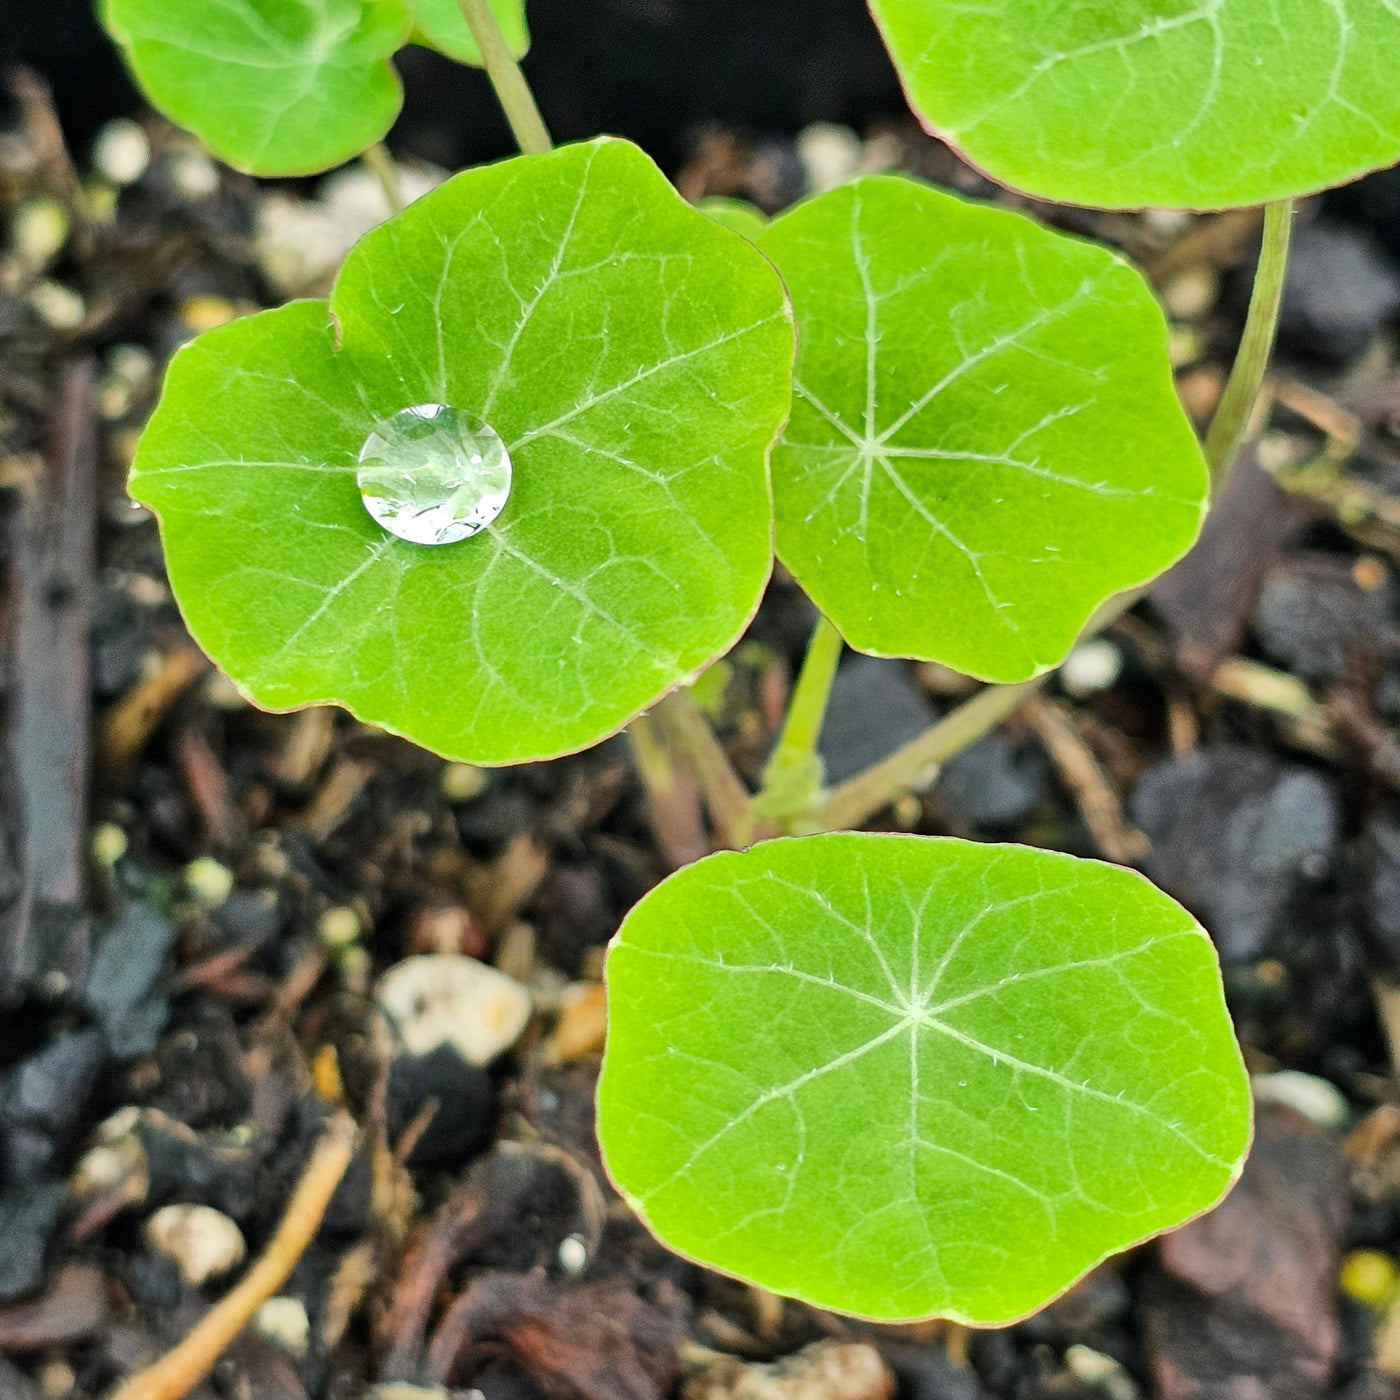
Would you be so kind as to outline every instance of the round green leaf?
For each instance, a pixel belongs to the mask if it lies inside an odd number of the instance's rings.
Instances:
[[[1173,387],[1164,318],[1142,276],[1106,249],[1047,230],[1021,215],[960,200],[907,178],[869,177],[811,200],[771,223],[757,241],[785,277],[799,323],[799,353],[792,418],[773,460],[778,555],[854,647],[871,653],[920,657],[993,681],[1023,680],[1061,661],[1091,613],[1106,597],[1149,579],[1183,554],[1197,535],[1208,489],[1204,461]]]
[[[932,129],[999,181],[1047,198],[1095,206],[1216,208],[1259,203],[1333,186],[1400,159],[1400,86],[1394,74],[1400,43],[1400,7],[1392,0],[1124,0],[1113,4],[1048,4],[1041,0],[870,0],[912,105]]]
[[[667,1245],[706,1264],[823,1307],[889,1321],[936,1315],[976,1324],[1002,1324],[1035,1310],[1106,1256],[1208,1209],[1238,1177],[1251,1133],[1249,1087],[1225,1008],[1217,959],[1193,918],[1134,872],[1046,851],[927,838],[850,833],[776,841],[703,859],[660,884],[627,917],[608,954],[609,1037],[598,1094],[599,1132],[609,1173],[633,1206]]]
[[[457,0],[416,0],[416,19],[415,40],[460,62],[480,66],[482,61],[479,49],[467,25]],[[529,49],[529,38],[523,0],[491,0],[491,8],[513,55],[519,60]]]
[[[234,167],[261,175],[295,175],[323,170],[354,157],[385,134],[398,112],[403,94],[389,58],[407,40],[413,19],[406,0],[211,0],[195,5],[164,0],[102,0],[101,15],[146,95],[169,119],[199,135],[215,154]]]
[[[136,457],[130,491],[160,513],[172,585],[194,636],[255,702],[273,710],[329,701],[450,757],[501,764],[568,752],[598,741],[729,648],[755,610],[772,561],[766,454],[788,410],[794,332],[778,276],[757,250],[685,204],[637,147],[607,139],[463,173],[366,237],[349,256],[329,302],[298,302],[207,333],[177,355]],[[390,537],[365,511],[356,483],[357,454],[376,424],[408,406],[444,403],[492,426],[507,445],[515,478],[503,512],[477,536],[438,547]]]

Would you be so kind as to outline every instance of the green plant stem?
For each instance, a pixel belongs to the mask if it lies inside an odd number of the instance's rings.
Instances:
[[[819,614],[787,711],[780,737],[769,760],[768,769],[775,772],[803,760],[815,752],[844,642],[838,630],[825,616]]]
[[[919,779],[995,728],[1046,681],[1044,676],[1017,684],[987,686],[927,730],[878,763],[832,790],[815,819],[822,832],[855,828],[889,804],[897,795],[919,784]]]
[[[481,53],[484,67],[520,150],[525,154],[543,154],[553,149],[553,143],[523,73],[512,55],[496,18],[487,0],[458,0],[459,7]]]
[[[1266,205],[1262,249],[1254,281],[1245,331],[1228,381],[1209,428],[1205,448],[1215,494],[1219,492],[1249,434],[1251,418],[1262,387],[1274,342],[1285,279],[1295,203],[1287,198]]]
[[[736,849],[748,843],[752,836],[754,822],[750,812],[750,796],[689,690],[681,689],[666,696],[653,708],[652,715],[661,722],[689,763],[696,777],[714,826],[717,841],[725,847]]]
[[[405,206],[395,166],[391,156],[382,142],[375,142],[363,152],[362,159],[366,167],[375,178],[381,189],[392,214],[401,213]]]

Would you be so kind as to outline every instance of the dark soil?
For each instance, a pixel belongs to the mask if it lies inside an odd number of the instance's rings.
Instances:
[[[123,495],[124,469],[170,352],[201,325],[280,298],[252,233],[268,191],[231,172],[192,189],[186,142],[144,115],[155,158],[139,182],[111,195],[112,220],[79,228],[41,272],[0,261],[0,482],[6,494],[0,861],[0,1400],[97,1396],[168,1349],[227,1288],[231,1269],[191,1283],[147,1231],[162,1206],[205,1205],[236,1224],[252,1256],[266,1244],[328,1116],[347,1105],[366,1141],[275,1309],[241,1338],[197,1396],[353,1397],[392,1380],[500,1399],[658,1400],[665,1394],[978,1400],[1391,1396],[1400,1367],[1400,1089],[1391,1036],[1400,1036],[1400,437],[1400,182],[1383,175],[1308,207],[1287,304],[1272,417],[1194,553],[1029,708],[879,818],[882,827],[1010,840],[1134,862],[1200,915],[1215,939],[1261,1105],[1257,1146],[1243,1181],[1222,1208],[1164,1241],[1107,1264],[1033,1319],[1002,1331],[870,1327],[772,1299],[668,1255],[607,1187],[591,1133],[602,950],[624,912],[669,866],[622,739],[571,759],[488,774],[449,765],[328,710],[273,717],[249,708],[194,650],[168,593],[154,522]],[[532,75],[561,137],[616,129],[648,144],[688,194],[741,194],[773,207],[801,193],[807,174],[793,137],[816,118],[850,123],[882,159],[984,197],[991,189],[901,115],[894,80],[859,5],[534,1]],[[56,111],[21,79],[12,135],[0,139],[0,206],[8,217],[37,194],[69,200],[100,122],[136,106],[80,2],[0,15],[0,52],[41,67],[58,92]],[[1199,422],[1209,417],[1236,339],[1258,222],[1246,213],[1178,219],[1043,210],[1060,224],[1113,241],[1148,269],[1173,315],[1182,396]],[[506,1056],[481,1069],[445,1048],[394,1056],[373,1033],[372,990],[387,968],[423,952],[477,956],[530,987],[538,1013]],[[939,668],[847,658],[822,749],[838,778],[892,747],[967,691]],[[722,734],[742,772],[757,777],[812,616],[781,575],[735,660]],[[395,153],[452,164],[506,153],[485,85],[415,53]],[[75,316],[33,294],[43,280],[82,297]]]

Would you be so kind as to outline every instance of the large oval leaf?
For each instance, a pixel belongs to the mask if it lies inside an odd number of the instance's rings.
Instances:
[[[1001,1324],[1034,1310],[1105,1256],[1210,1207],[1238,1176],[1250,1135],[1249,1087],[1225,1010],[1217,959],[1205,935],[1186,912],[1131,871],[1026,848],[902,836],[843,834],[767,842],[746,853],[711,856],[661,883],[629,915],[608,953],[609,1034],[599,1091],[599,1131],[609,1173],[665,1243],[703,1262],[818,1305],[884,1320],[942,1315],[977,1324]]]
[[[1091,612],[1109,595],[1150,578],[1185,553],[1199,529],[1207,491],[1206,465],[1173,389],[1164,319],[1145,281],[1120,258],[1099,247],[1049,231],[1018,214],[966,202],[906,178],[867,178],[807,202],[770,224],[756,241],[778,266],[791,292],[800,332],[793,416],[773,461],[778,554],[854,648],[933,660],[992,681],[1022,680],[1062,660]]]
[[[101,14],[147,97],[174,122],[198,134],[218,156],[237,168],[263,175],[293,175],[321,171],[359,154],[385,134],[400,109],[401,88],[388,58],[406,41],[412,25],[412,7],[403,0],[284,0],[272,5],[252,0],[209,0],[199,5],[165,0],[102,0]]]
[[[1207,208],[1253,204],[1321,189],[1400,160],[1400,85],[1394,76],[1400,47],[1400,8],[1391,0],[1123,0],[1112,3],[1047,4],[1044,0],[870,0],[912,104],[930,126],[1000,181],[1051,199],[1107,207],[1161,206]]]
[[[467,25],[457,0],[416,0],[416,24],[415,37],[421,42],[460,62],[477,65],[482,63],[479,49]],[[523,0],[491,0],[491,6],[512,54],[519,60],[529,49],[529,38]]]
[[[299,302],[208,333],[176,356],[135,460],[130,490],[160,513],[172,585],[194,635],[256,703],[275,709],[330,701],[446,755],[491,764],[552,755],[593,744],[732,645],[755,609],[772,560],[766,453],[788,410],[794,330],[772,266],[748,244],[684,203],[639,149],[604,140],[462,174],[365,238],[347,260],[329,303]],[[404,407],[443,403],[490,423],[506,441],[515,481],[501,516],[474,538],[432,548],[390,537],[364,510],[355,480],[357,453],[376,424]]]

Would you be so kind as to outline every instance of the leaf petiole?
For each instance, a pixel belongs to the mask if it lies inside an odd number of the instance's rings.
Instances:
[[[498,21],[487,0],[458,0],[459,7],[481,53],[483,65],[522,154],[543,154],[553,150],[553,143],[528,84],[507,43]]]
[[[819,614],[788,708],[781,734],[765,766],[761,788],[750,804],[753,815],[771,819],[794,834],[807,827],[812,815],[824,798],[823,767],[816,749],[844,642],[839,631],[824,614]]]
[[[1246,326],[1230,377],[1212,420],[1206,440],[1206,456],[1211,472],[1214,492],[1218,494],[1248,436],[1250,424],[1263,382],[1275,339],[1285,279],[1295,203],[1286,198],[1266,205],[1262,250],[1253,285]]]

